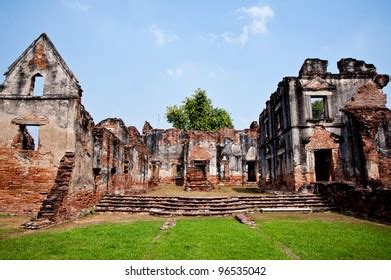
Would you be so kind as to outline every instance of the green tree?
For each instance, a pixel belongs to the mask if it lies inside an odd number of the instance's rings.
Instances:
[[[325,111],[324,102],[323,98],[312,98],[314,99],[311,104],[312,110],[312,118],[315,119],[321,119],[325,117]]]
[[[182,105],[178,106],[179,105],[168,106],[166,112],[167,121],[173,125],[176,128],[182,129],[187,131],[190,130],[215,131],[221,128],[233,128],[232,120],[230,114],[224,109],[213,107],[211,99],[207,95],[206,91],[201,89],[197,89],[192,96],[186,98]]]

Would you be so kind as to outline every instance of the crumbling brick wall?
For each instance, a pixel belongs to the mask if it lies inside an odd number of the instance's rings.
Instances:
[[[49,153],[42,154],[35,151],[16,151],[10,148],[0,148],[0,212],[11,213],[26,213],[32,215],[36,214],[40,208],[43,201],[46,197],[54,183],[56,172],[56,167],[54,163],[53,155]]]
[[[150,179],[148,165],[148,151],[142,141],[141,136],[135,127],[126,127],[123,121],[117,118],[110,118],[102,121],[96,125],[94,132],[94,154],[93,167],[96,186],[101,189],[109,193],[123,194],[131,191],[135,188],[147,187]]]
[[[71,177],[68,191],[61,205],[57,220],[64,220],[78,215],[82,212],[93,207],[98,202],[105,192],[102,188],[97,188],[94,178],[93,169],[94,137],[93,138],[94,127],[94,123],[92,118],[89,113],[85,110],[83,105],[79,102],[78,107],[78,114],[75,120],[75,132],[76,136],[75,147],[75,163]]]
[[[388,167],[388,159],[378,161],[379,156],[373,139],[365,139],[361,134],[356,132],[354,128],[360,121],[351,117],[347,110],[343,109],[347,104],[362,104],[373,109],[377,108],[380,102],[384,109],[385,94],[376,94],[368,88],[379,90],[388,84],[388,75],[378,74],[374,66],[356,59],[346,58],[338,62],[339,75],[327,72],[327,61],[318,59],[307,59],[302,66],[298,77],[286,77],[279,84],[277,90],[266,104],[266,108],[260,115],[259,153],[261,173],[260,187],[264,190],[285,190],[296,191],[303,185],[322,180],[330,181],[345,180],[360,183],[357,179],[357,173],[374,172],[379,168],[383,170]],[[359,163],[369,158],[376,158],[370,168],[360,168]],[[314,100],[320,100],[322,113],[318,116],[312,107]],[[331,171],[327,174],[322,174],[322,159],[329,164],[327,169]],[[364,118],[369,117],[373,114],[369,111],[355,111]],[[368,151],[360,153],[364,148]],[[375,131],[373,135],[378,135]]]
[[[286,77],[279,84],[260,116],[259,123],[253,122],[248,130],[236,130],[227,128],[212,132],[155,129],[146,121],[141,135],[135,127],[127,127],[121,119],[109,118],[96,125],[81,103],[82,91],[77,80],[46,35],[42,34],[8,69],[4,83],[0,88],[0,125],[2,129],[0,136],[0,211],[11,213],[29,213],[35,216],[40,209],[42,218],[46,208],[55,208],[52,220],[59,221],[76,216],[96,203],[104,193],[130,193],[148,189],[151,185],[178,183],[182,185],[197,180],[223,185],[243,184],[257,182],[265,190],[297,191],[302,186],[323,178],[327,181],[350,180],[367,187],[386,189],[390,187],[391,145],[390,110],[385,107],[385,96],[381,89],[388,84],[389,76],[377,74],[375,67],[362,61],[348,58],[338,61],[339,74],[327,73],[327,61],[316,59],[306,59],[297,77]],[[313,97],[323,100],[322,114],[316,117],[311,104]],[[326,174],[319,174],[319,157],[329,163]],[[36,93],[35,86],[37,78],[44,78],[43,93]],[[39,127],[37,140],[28,130],[29,126]],[[187,169],[192,171],[186,176]]]
[[[75,132],[75,122],[78,112],[78,105],[80,101],[81,90],[77,80],[69,69],[45,34],[36,39],[32,44],[8,69],[4,83],[1,87],[0,96],[0,123],[2,130],[0,137],[0,148],[1,152],[0,167],[2,174],[0,182],[0,196],[2,201],[1,205],[10,205],[0,211],[24,213],[29,212],[36,216],[42,202],[53,187],[60,161],[66,152],[75,152],[76,137]],[[38,135],[34,147],[30,146],[23,147],[22,141],[23,135],[22,129],[30,125],[37,127]],[[36,77],[42,77],[44,82],[42,95],[37,96],[34,88]]]
[[[149,123],[145,123],[143,131],[144,131],[143,137],[145,144],[149,151],[150,155],[150,163],[149,165],[151,176],[153,180],[162,184],[174,184],[177,180],[182,179],[183,181],[185,160],[184,156],[187,138],[184,132],[175,128],[166,130],[158,129],[153,129]]]
[[[4,83],[0,88],[0,122],[2,129],[0,136],[0,168],[1,172],[0,189],[1,211],[9,213],[24,213],[29,212],[33,216],[37,215],[44,201],[51,200],[55,201],[58,216],[52,219],[60,220],[78,215],[83,210],[93,206],[102,194],[95,189],[92,167],[93,147],[93,132],[94,124],[92,119],[81,103],[82,91],[77,80],[46,35],[42,33],[8,69]],[[31,126],[37,127],[37,133],[34,144],[26,129]],[[36,81],[40,76],[43,80],[43,91],[40,93],[35,90]],[[62,166],[65,156],[72,154],[72,167]]]
[[[96,142],[94,143],[95,149],[95,154],[94,169],[96,173],[95,176],[100,176],[107,192],[112,193],[123,193],[125,186],[124,161],[125,144],[128,140],[128,131],[122,120],[118,119],[111,119],[111,118],[100,122],[96,126]]]
[[[350,126],[349,127],[351,135],[355,135],[355,137],[350,139],[350,144],[356,147],[357,158],[355,161],[356,169],[356,175],[360,183],[364,186],[371,185],[371,182],[376,181],[386,187],[391,187],[390,181],[391,170],[390,172],[391,160],[390,126],[391,112],[386,106],[386,97],[377,84],[370,82],[362,86],[346,105],[343,110],[348,116]]]
[[[314,191],[321,195],[335,205],[340,212],[362,218],[386,222],[391,223],[391,189],[366,189],[358,188],[354,185],[350,185],[338,182],[324,184],[320,183],[314,184]]]
[[[224,129],[214,132],[192,131],[185,132],[178,129],[170,129],[166,130],[158,129],[153,129],[149,123],[146,123],[143,130],[146,134],[142,135],[151,155],[150,164],[152,178],[156,177],[161,184],[167,184],[178,183],[182,185],[186,179],[186,172],[187,168],[198,166],[204,170],[207,180],[214,184],[227,185],[240,185],[248,182],[248,170],[253,173],[252,178],[255,183],[258,179],[257,149],[258,139],[258,127],[257,122],[254,122],[249,129],[240,131],[232,129]]]

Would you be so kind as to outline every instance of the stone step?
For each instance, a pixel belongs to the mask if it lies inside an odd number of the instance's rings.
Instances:
[[[150,213],[154,215],[167,215],[172,216],[176,215],[185,216],[222,216],[231,215],[239,213],[244,213],[249,211],[242,210],[222,211],[180,211],[167,211],[151,210]]]
[[[96,207],[101,209],[108,208],[113,208],[117,207],[120,208],[124,207],[133,208],[143,208],[147,209],[150,208],[173,209],[181,209],[186,210],[193,209],[197,210],[202,209],[237,209],[254,208],[258,209],[263,208],[268,208],[289,207],[331,207],[331,204],[321,203],[305,203],[277,204],[279,203],[271,204],[267,204],[251,205],[243,203],[244,204],[239,204],[231,205],[227,204],[221,205],[207,205],[194,207],[187,205],[176,205],[154,204],[105,204],[99,203]]]
[[[171,216],[175,215],[190,216],[219,216],[230,215],[240,213],[259,211],[260,210],[248,209],[242,209],[220,210],[213,211],[205,210],[175,210],[177,211],[160,209],[151,208],[153,209],[139,208],[114,208],[108,211],[115,212],[130,212],[147,213],[157,215],[167,215]],[[265,212],[270,212],[279,213],[283,212],[304,213],[324,211],[329,211],[334,209],[326,207],[322,208],[307,208],[285,207],[286,208],[281,207],[276,209],[271,208],[265,209],[267,208],[261,209]],[[104,212],[104,211],[97,209],[96,212]],[[271,210],[276,210],[272,211]]]
[[[280,198],[308,198],[312,197],[317,198],[322,198],[315,194],[300,194],[298,195],[286,194],[284,195],[268,195],[246,196],[235,196],[231,197],[223,196],[196,197],[186,196],[160,196],[126,195],[106,195],[105,198],[109,198],[130,199],[165,199],[190,200],[204,201],[215,200],[238,199],[256,199],[273,198],[271,199]]]
[[[181,201],[150,201],[128,200],[108,200],[104,199],[99,202],[99,204],[114,204],[112,205],[121,204],[144,205],[152,205],[161,204],[169,206],[172,205],[172,206],[179,205],[184,205],[192,207],[199,207],[211,205],[240,205],[244,204],[251,205],[263,205],[286,204],[310,204],[325,203],[321,200],[276,200],[254,201],[243,201],[237,200],[239,201],[213,202],[205,202],[189,203]]]
[[[38,218],[46,218],[53,217],[55,214],[56,213],[52,211],[48,212],[50,211],[40,211],[38,215]]]
[[[255,202],[278,201],[321,201],[323,200],[319,197],[309,198],[267,198],[251,199],[247,199],[243,198],[243,199],[236,198],[220,200],[190,200],[174,199],[168,198],[162,199],[158,198],[154,199],[149,199],[127,198],[110,198],[104,197],[101,201],[114,202],[118,201],[129,202],[135,201],[142,202],[151,202],[162,201],[175,203],[179,202],[196,204],[205,203],[219,203],[236,202],[245,201],[250,203],[252,202],[257,203]]]
[[[118,195],[105,195],[96,207],[96,212],[141,212],[159,215],[186,215],[190,216],[203,215],[229,215],[252,211],[275,212],[302,212],[302,213],[314,211],[329,211],[334,209],[330,203],[323,201],[320,196],[312,194],[287,194],[283,195],[269,195],[238,197],[227,197],[223,196],[209,197],[169,197],[137,195],[128,195],[124,196]]]
[[[35,230],[43,228],[45,228],[54,224],[55,223],[47,219],[36,219],[38,220],[30,221],[22,225],[24,228],[29,229]]]
[[[59,208],[68,192],[69,184],[75,164],[75,157],[74,153],[67,152],[60,161],[60,165],[57,171],[56,179],[55,179],[53,187],[47,195],[46,199],[42,203],[41,207],[38,213],[38,218],[43,218],[49,220],[53,220],[57,214]]]
[[[97,206],[103,207],[107,206],[114,207],[116,206],[120,207],[124,206],[135,207],[173,207],[173,208],[177,207],[194,208],[198,209],[203,208],[211,208],[216,207],[214,208],[225,207],[242,207],[240,206],[249,207],[273,207],[294,205],[303,206],[309,206],[313,207],[318,206],[329,206],[329,204],[324,202],[309,202],[297,203],[299,202],[291,203],[281,203],[277,202],[263,203],[250,203],[242,202],[236,203],[212,204],[196,205],[177,203],[166,203],[162,202],[150,203],[139,203],[135,202],[129,203],[114,203],[100,202]]]
[[[263,208],[259,209],[261,212],[270,213],[292,212],[318,212],[335,210],[335,208],[333,207],[279,207],[275,208]]]
[[[271,199],[280,198],[312,198],[310,197],[316,198],[320,197],[320,196],[312,194],[310,195],[265,195],[243,196],[230,196],[232,197],[224,196],[207,196],[203,197],[185,196],[160,196],[126,195],[107,195],[104,197],[109,198],[134,199],[171,199],[192,200],[206,200],[204,201],[213,200],[238,199],[262,199],[273,198]]]
[[[96,207],[96,211],[100,212],[119,211],[117,210],[132,212],[148,212],[154,209],[156,210],[165,211],[183,212],[184,211],[205,211],[209,212],[232,211],[230,212],[239,211],[263,211],[263,209],[288,209],[292,208],[299,209],[318,209],[318,211],[329,209],[333,207],[322,206],[318,206],[314,207],[299,205],[292,205],[288,206],[280,205],[275,207],[226,207],[204,208],[197,208],[175,207],[139,207],[125,206],[117,207],[119,206],[111,207],[113,206],[99,207],[101,206]]]
[[[322,197],[261,197],[249,198],[245,197],[219,198],[206,199],[194,198],[186,198],[164,197],[109,197],[105,196],[104,199],[107,200],[128,200],[132,201],[136,200],[141,201],[175,201],[198,202],[217,202],[222,201],[220,202],[233,201],[244,201],[242,200],[249,201],[254,201],[275,200],[307,200],[311,199],[316,200],[322,200]]]
[[[242,213],[247,212],[249,211],[245,209],[225,210],[214,211],[198,210],[193,210],[187,211],[185,210],[173,211],[161,209],[147,208],[149,209],[141,208],[114,208],[108,211],[113,212],[126,212],[143,213],[147,213],[157,215],[168,215],[172,216],[172,215],[195,216],[199,216],[226,215],[231,215],[237,213]],[[96,209],[97,212],[106,212],[99,209]]]
[[[193,199],[194,200],[171,198],[152,198],[148,199],[144,198],[140,199],[136,197],[132,198],[114,198],[105,196],[102,200],[109,201],[138,201],[147,202],[156,201],[175,202],[192,203],[196,204],[201,203],[220,203],[233,202],[244,201],[248,202],[271,201],[307,201],[311,200],[316,201],[323,201],[322,197],[310,197],[306,198],[302,197],[280,198],[259,198],[255,199],[239,198],[214,199],[207,200],[203,200]]]
[[[244,210],[252,208],[250,207],[245,206],[237,207],[206,207],[202,208],[182,207],[169,207],[159,206],[147,207],[127,206],[104,206],[106,207],[97,206],[96,210],[121,209],[141,209],[145,210],[150,209],[156,209],[165,210],[170,211],[168,210],[177,211],[210,211],[218,211],[239,210]]]
[[[272,208],[260,208],[260,211],[263,212],[312,212],[312,208],[308,207],[274,207]]]

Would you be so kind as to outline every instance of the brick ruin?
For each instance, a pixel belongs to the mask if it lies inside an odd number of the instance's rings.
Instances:
[[[152,128],[149,123],[145,124],[143,130],[143,136],[146,146],[150,152],[151,174],[151,180],[165,184],[173,184],[182,185],[188,181],[200,181],[204,183],[206,189],[210,189],[212,185],[232,185],[255,184],[258,182],[257,149],[257,139],[258,127],[257,122],[253,122],[249,129],[241,130],[237,130],[225,128],[215,132],[192,131],[186,132],[174,128],[166,130]],[[196,176],[189,176],[192,174]]]
[[[207,191],[216,186],[253,184],[265,191],[301,191],[308,185],[315,182],[349,181],[358,186],[372,186],[385,189],[390,186],[390,158],[391,154],[390,111],[385,105],[386,99],[382,89],[388,82],[389,76],[377,74],[375,66],[352,59],[343,59],[338,62],[339,74],[327,73],[327,61],[316,59],[306,59],[298,77],[285,77],[272,95],[259,119],[244,130],[224,129],[215,132],[187,131],[176,129],[155,129],[146,121],[141,133],[133,126],[126,126],[122,120],[117,118],[106,119],[96,124],[81,103],[82,91],[79,83],[46,34],[41,34],[7,70],[4,82],[0,87],[0,121],[2,129],[0,136],[0,212],[28,214],[45,222],[57,222],[77,216],[91,208],[106,194],[120,195],[143,193],[159,185],[175,184],[188,190]],[[39,90],[39,80],[43,85]]]
[[[339,74],[334,74],[327,72],[328,61],[317,59],[306,59],[297,77],[286,77],[280,82],[276,91],[271,96],[259,118],[260,127],[259,144],[260,188],[264,190],[299,191],[305,186],[315,182],[327,182],[344,181],[357,186],[390,187],[390,158],[391,154],[390,111],[386,106],[386,97],[382,90],[388,83],[390,76],[377,73],[375,66],[356,59],[347,58],[338,61]]]
[[[77,80],[60,55],[46,34],[41,34],[9,68],[5,75],[5,80],[0,89],[0,119],[2,130],[0,137],[0,212],[11,213],[26,213],[54,221],[70,218],[95,205],[105,193],[124,194],[143,192],[159,184],[174,184],[191,186],[191,181],[197,181],[197,176],[190,176],[196,167],[195,175],[201,171],[200,191],[206,186],[208,191],[213,185],[257,183],[257,123],[253,123],[250,129],[240,130],[226,129],[209,133],[198,131],[185,132],[177,129],[153,129],[147,121],[141,134],[134,126],[127,127],[121,119],[109,118],[96,124],[81,103],[82,91]],[[39,78],[43,83],[42,89],[37,88]]]

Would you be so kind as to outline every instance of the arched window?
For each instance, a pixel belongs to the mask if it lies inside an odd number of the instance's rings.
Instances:
[[[41,74],[38,73],[32,77],[31,84],[31,91],[34,97],[35,96],[41,96],[43,95],[44,85],[44,79]]]

